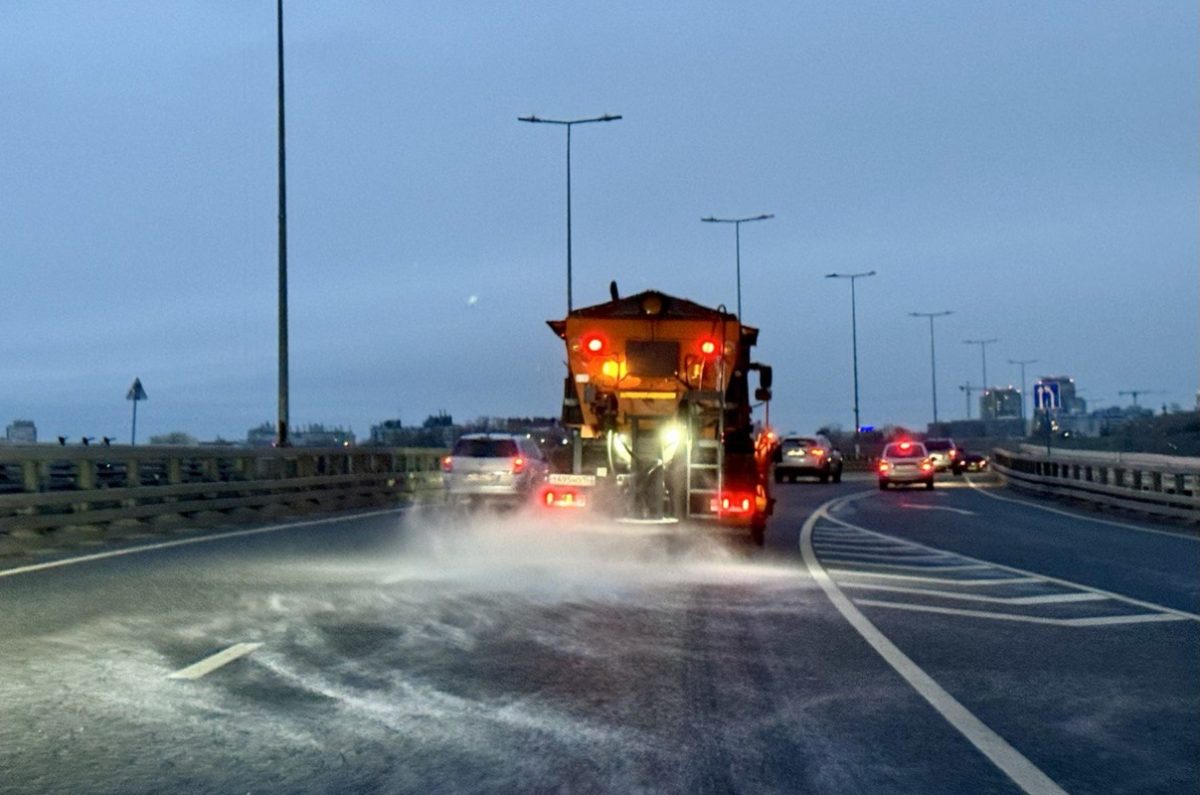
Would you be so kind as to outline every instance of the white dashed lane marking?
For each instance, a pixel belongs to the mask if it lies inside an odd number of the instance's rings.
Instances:
[[[255,642],[251,643],[243,642],[229,647],[169,675],[167,678],[193,680],[198,679],[252,652],[264,644]]]
[[[1083,585],[1005,566],[894,537],[851,524],[825,510],[813,525],[811,539],[815,554],[837,585],[854,595],[853,603],[869,607],[981,619],[1070,627],[1103,627],[1163,621],[1200,620],[1200,616]],[[892,597],[872,599],[866,591]],[[962,602],[973,602],[979,609],[966,609]]]

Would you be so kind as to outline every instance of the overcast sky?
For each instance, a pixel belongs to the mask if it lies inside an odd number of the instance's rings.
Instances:
[[[627,294],[650,287],[712,305],[736,303],[733,228],[701,223],[700,217],[775,213],[775,219],[742,227],[743,320],[761,328],[759,358],[776,366],[774,424],[787,431],[853,423],[849,283],[823,279],[824,273],[878,270],[857,289],[862,422],[922,425],[932,417],[928,325],[907,312],[953,310],[937,327],[940,416],[964,417],[963,383],[981,383],[980,350],[963,339],[999,337],[987,351],[990,382],[1017,383],[1016,359],[1038,359],[1027,375],[1070,374],[1093,404],[1128,404],[1122,389],[1162,390],[1140,402],[1194,404],[1198,380],[1197,3],[1156,2],[668,3],[341,3],[289,0],[286,6],[292,424],[348,424],[361,436],[385,417],[413,424],[443,408],[456,418],[559,413],[564,352],[544,321],[565,314],[565,134],[561,128],[518,123],[521,114],[563,118],[619,113],[624,120],[575,128],[573,139],[575,305],[604,302],[610,278]],[[42,435],[129,435],[128,385],[139,375],[151,399],[139,409],[139,436],[175,430],[231,438],[276,415],[276,138],[274,4],[271,0],[0,1],[0,419],[33,418]]]

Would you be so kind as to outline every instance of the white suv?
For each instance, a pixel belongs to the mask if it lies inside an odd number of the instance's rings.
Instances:
[[[498,501],[519,501],[527,499],[545,482],[549,469],[547,459],[537,444],[523,435],[511,434],[487,433],[463,435],[456,443],[451,453],[442,460],[443,480],[447,500],[451,502]]]

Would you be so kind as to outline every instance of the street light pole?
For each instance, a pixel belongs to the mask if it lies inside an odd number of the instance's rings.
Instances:
[[[287,295],[287,245],[286,200],[285,139],[283,0],[277,0],[277,79],[278,101],[278,415],[276,445],[283,448],[289,445],[288,330]]]
[[[853,362],[854,392],[854,407],[855,427],[854,432],[856,439],[861,427],[859,399],[859,387],[857,353],[856,294],[856,279],[877,275],[875,270],[870,271],[851,274],[830,273],[824,278],[845,278],[850,280],[852,299],[852,340]]]
[[[1000,341],[996,338],[982,340],[964,340],[964,344],[972,344],[980,346],[982,357],[982,373],[983,381],[981,389],[988,389],[987,371],[986,362],[986,345]]]
[[[565,126],[567,131],[566,142],[566,186],[567,190],[566,207],[567,249],[567,300],[568,314],[573,310],[572,261],[572,240],[571,223],[572,219],[571,196],[571,129],[574,125],[579,124],[616,121],[622,119],[621,115],[604,114],[598,117],[568,120],[545,119],[532,115],[525,117],[518,117],[519,121],[530,123],[549,124]]]
[[[933,422],[938,423],[936,368],[934,333],[934,319],[938,317],[943,317],[954,313],[949,310],[929,313],[915,312],[910,312],[909,315],[915,317],[924,317],[929,319],[931,363],[932,396],[933,414]]]
[[[702,218],[702,222],[713,223],[732,223],[735,227],[735,246],[736,268],[737,298],[737,314],[740,323],[742,316],[740,256],[740,224],[745,223],[766,220],[773,218],[774,214],[761,214],[757,216],[733,219],[718,218],[710,216]]]
[[[1015,360],[1009,359],[1008,363],[1019,365],[1021,374],[1021,411],[1020,415],[1023,425],[1023,433],[1027,432],[1024,426],[1026,419],[1026,406],[1025,408],[1026,393],[1025,366],[1029,364],[1035,363],[1039,360],[1034,359],[1030,360]]]

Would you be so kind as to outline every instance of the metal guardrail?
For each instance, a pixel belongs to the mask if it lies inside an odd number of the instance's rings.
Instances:
[[[1014,487],[1038,493],[1067,496],[1095,503],[1155,514],[1200,521],[1200,459],[1187,457],[1066,450],[1052,450],[1024,444],[1016,450],[995,449],[992,455],[992,468]]]
[[[16,446],[0,448],[0,535],[16,529],[47,530],[68,525],[104,524],[123,519],[140,520],[162,515],[191,515],[203,512],[226,512],[240,508],[273,510],[276,515],[390,504],[431,494],[441,487],[440,459],[445,451],[422,448],[352,448],[90,447]]]

